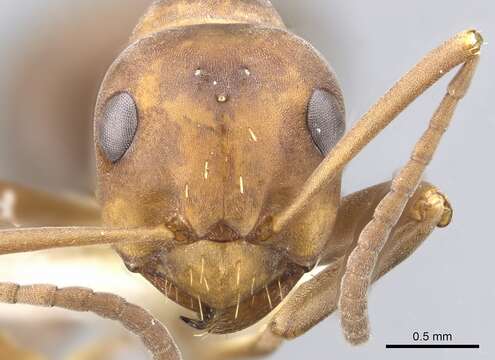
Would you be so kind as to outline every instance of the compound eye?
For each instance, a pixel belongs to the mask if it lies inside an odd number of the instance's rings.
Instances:
[[[136,103],[131,95],[125,92],[121,92],[111,97],[106,103],[104,107],[104,111],[99,126],[99,144],[107,159],[114,163],[118,162],[124,155],[130,147],[132,143],[136,133],[138,125],[138,115]]]
[[[343,136],[345,132],[345,113],[343,108],[339,103],[336,97],[331,93],[325,90],[319,89],[314,91],[308,106],[307,123],[313,140],[316,146],[325,157]]]

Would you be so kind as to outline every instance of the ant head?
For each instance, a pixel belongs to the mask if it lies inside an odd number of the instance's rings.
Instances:
[[[110,222],[155,226],[164,223],[187,227],[196,237],[215,239],[223,234],[226,240],[249,236],[262,219],[285,207],[342,135],[345,128],[343,98],[333,72],[314,50],[305,42],[283,30],[242,25],[203,25],[165,31],[131,45],[119,58],[107,74],[99,96],[95,123],[99,181],[99,196]],[[339,196],[338,186],[333,186],[312,208],[324,211],[329,217]],[[125,213],[124,219],[114,217],[116,208]]]
[[[167,253],[137,245],[118,247],[124,259],[146,258],[157,264],[152,271],[169,277],[184,292],[199,296],[207,304],[215,308],[225,308],[246,297],[252,295],[251,282],[240,284],[235,274],[242,271],[242,279],[256,277],[257,286],[269,285],[285,274],[290,264],[303,265],[314,264],[331,232],[340,196],[340,179],[336,180],[312,202],[293,226],[269,241],[282,248],[290,248],[290,256],[263,241],[260,229],[272,215],[287,207],[344,131],[344,110],[342,94],[332,71],[315,50],[302,40],[283,30],[242,24],[208,24],[166,30],[134,43],[117,59],[104,80],[97,105],[95,123],[98,176],[98,195],[102,204],[104,221],[109,226],[144,227],[168,226],[186,244]],[[202,272],[210,280],[208,292],[200,282],[191,281],[191,271],[193,279]]]

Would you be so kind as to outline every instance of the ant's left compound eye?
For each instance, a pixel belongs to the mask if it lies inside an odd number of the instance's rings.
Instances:
[[[100,146],[106,156],[111,162],[115,163],[121,159],[130,147],[132,143],[136,133],[138,125],[138,116],[137,107],[134,100],[130,94],[123,92],[115,95],[109,99],[105,105],[102,117],[100,121],[98,138]]]
[[[308,106],[307,122],[313,141],[322,154],[326,156],[342,137],[345,132],[345,112],[335,96],[326,90],[319,89],[314,91]]]

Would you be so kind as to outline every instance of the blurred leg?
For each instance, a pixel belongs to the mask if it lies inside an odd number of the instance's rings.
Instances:
[[[18,226],[25,227],[48,226],[96,226],[101,223],[99,207],[94,199],[84,198],[85,197],[57,195],[23,187],[19,185],[7,182],[0,181],[0,227],[9,227]]]
[[[0,334],[0,359],[17,360],[45,360],[45,358],[32,352],[25,349],[22,349],[15,345],[13,341],[7,336],[3,334]]]
[[[133,346],[132,342],[130,338],[118,337],[107,337],[109,338],[102,339],[87,346],[73,353],[72,355],[68,356],[66,360],[109,360],[113,359],[117,360],[119,358],[115,356],[117,356],[119,352]]]

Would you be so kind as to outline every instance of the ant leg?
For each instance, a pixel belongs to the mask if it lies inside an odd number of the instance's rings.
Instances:
[[[13,341],[8,337],[0,333],[0,353],[4,359],[15,360],[44,360],[45,358],[40,355],[34,353],[34,352],[23,349],[17,346],[14,341]]]
[[[140,338],[145,346],[152,354],[154,360],[178,360],[182,358],[180,352],[168,331],[162,324],[142,308],[128,303],[122,298],[112,294],[102,293],[96,293],[91,290],[82,288],[71,288],[59,289],[55,286],[45,285],[20,286],[16,284],[6,283],[0,283],[0,303],[13,304],[22,304],[45,307],[56,307],[79,312],[91,312],[103,318],[118,321],[127,329]]]
[[[357,244],[358,238],[364,227],[372,220],[374,211],[382,199],[387,195],[391,188],[393,182],[386,182],[357,192],[347,196],[342,200],[333,234],[327,245],[320,260],[320,265],[328,265],[344,257],[346,259]],[[399,221],[391,233],[390,242],[404,242],[393,239],[405,237],[404,231],[412,231],[411,235],[421,227],[426,226],[432,231],[436,226],[445,227],[449,225],[454,212],[447,198],[428,182],[422,182],[408,203]],[[436,218],[436,212],[439,208],[444,211],[439,223]],[[435,215],[428,212],[435,210]],[[415,236],[420,236],[417,232]]]
[[[337,310],[341,289],[341,283],[349,256],[355,248],[362,230],[372,218],[374,209],[389,191],[391,186],[389,182],[360,191],[345,198],[339,211],[336,228],[327,246],[328,250],[321,259],[321,264],[328,266],[313,278],[300,286],[275,315],[272,320],[271,330],[276,334],[285,338],[294,338],[302,335]],[[371,281],[376,281],[382,276],[411,255],[437,227],[444,227],[449,224],[452,214],[452,209],[445,196],[440,193],[435,187],[427,183],[422,183],[409,201],[401,217],[391,232],[389,240],[379,256]]]
[[[284,340],[301,336],[337,310],[341,281],[347,258],[357,244],[358,236],[364,227],[372,218],[374,209],[390,189],[392,183],[388,182],[351,194],[343,199],[338,214],[335,231],[329,241],[320,263],[326,268],[310,280],[302,284],[288,297],[267,326],[254,336],[230,340],[224,344],[216,345],[215,351],[220,350],[218,358],[237,358],[267,355],[277,350]],[[390,240],[380,254],[373,279],[375,281],[412,254],[437,226],[443,227],[448,224],[452,214],[452,210],[446,198],[434,187],[426,183],[422,183],[408,204],[398,223],[391,232]]]
[[[45,192],[27,188],[13,183],[0,181],[0,227],[35,227],[40,225],[53,227],[54,226],[93,226],[100,225],[101,219],[100,208],[94,199],[77,196],[70,196],[56,195]]]
[[[450,84],[446,95],[430,123],[429,127],[417,144],[411,158],[407,164],[394,179],[390,191],[376,208],[373,218],[363,230],[355,247],[348,259],[346,268],[342,281],[339,303],[342,319],[342,325],[345,337],[352,344],[361,344],[369,339],[369,328],[367,312],[367,291],[376,267],[378,257],[389,237],[392,229],[397,223],[408,201],[419,185],[426,166],[430,163],[439,143],[451,120],[457,104],[467,91],[478,62],[478,56],[467,61]]]

